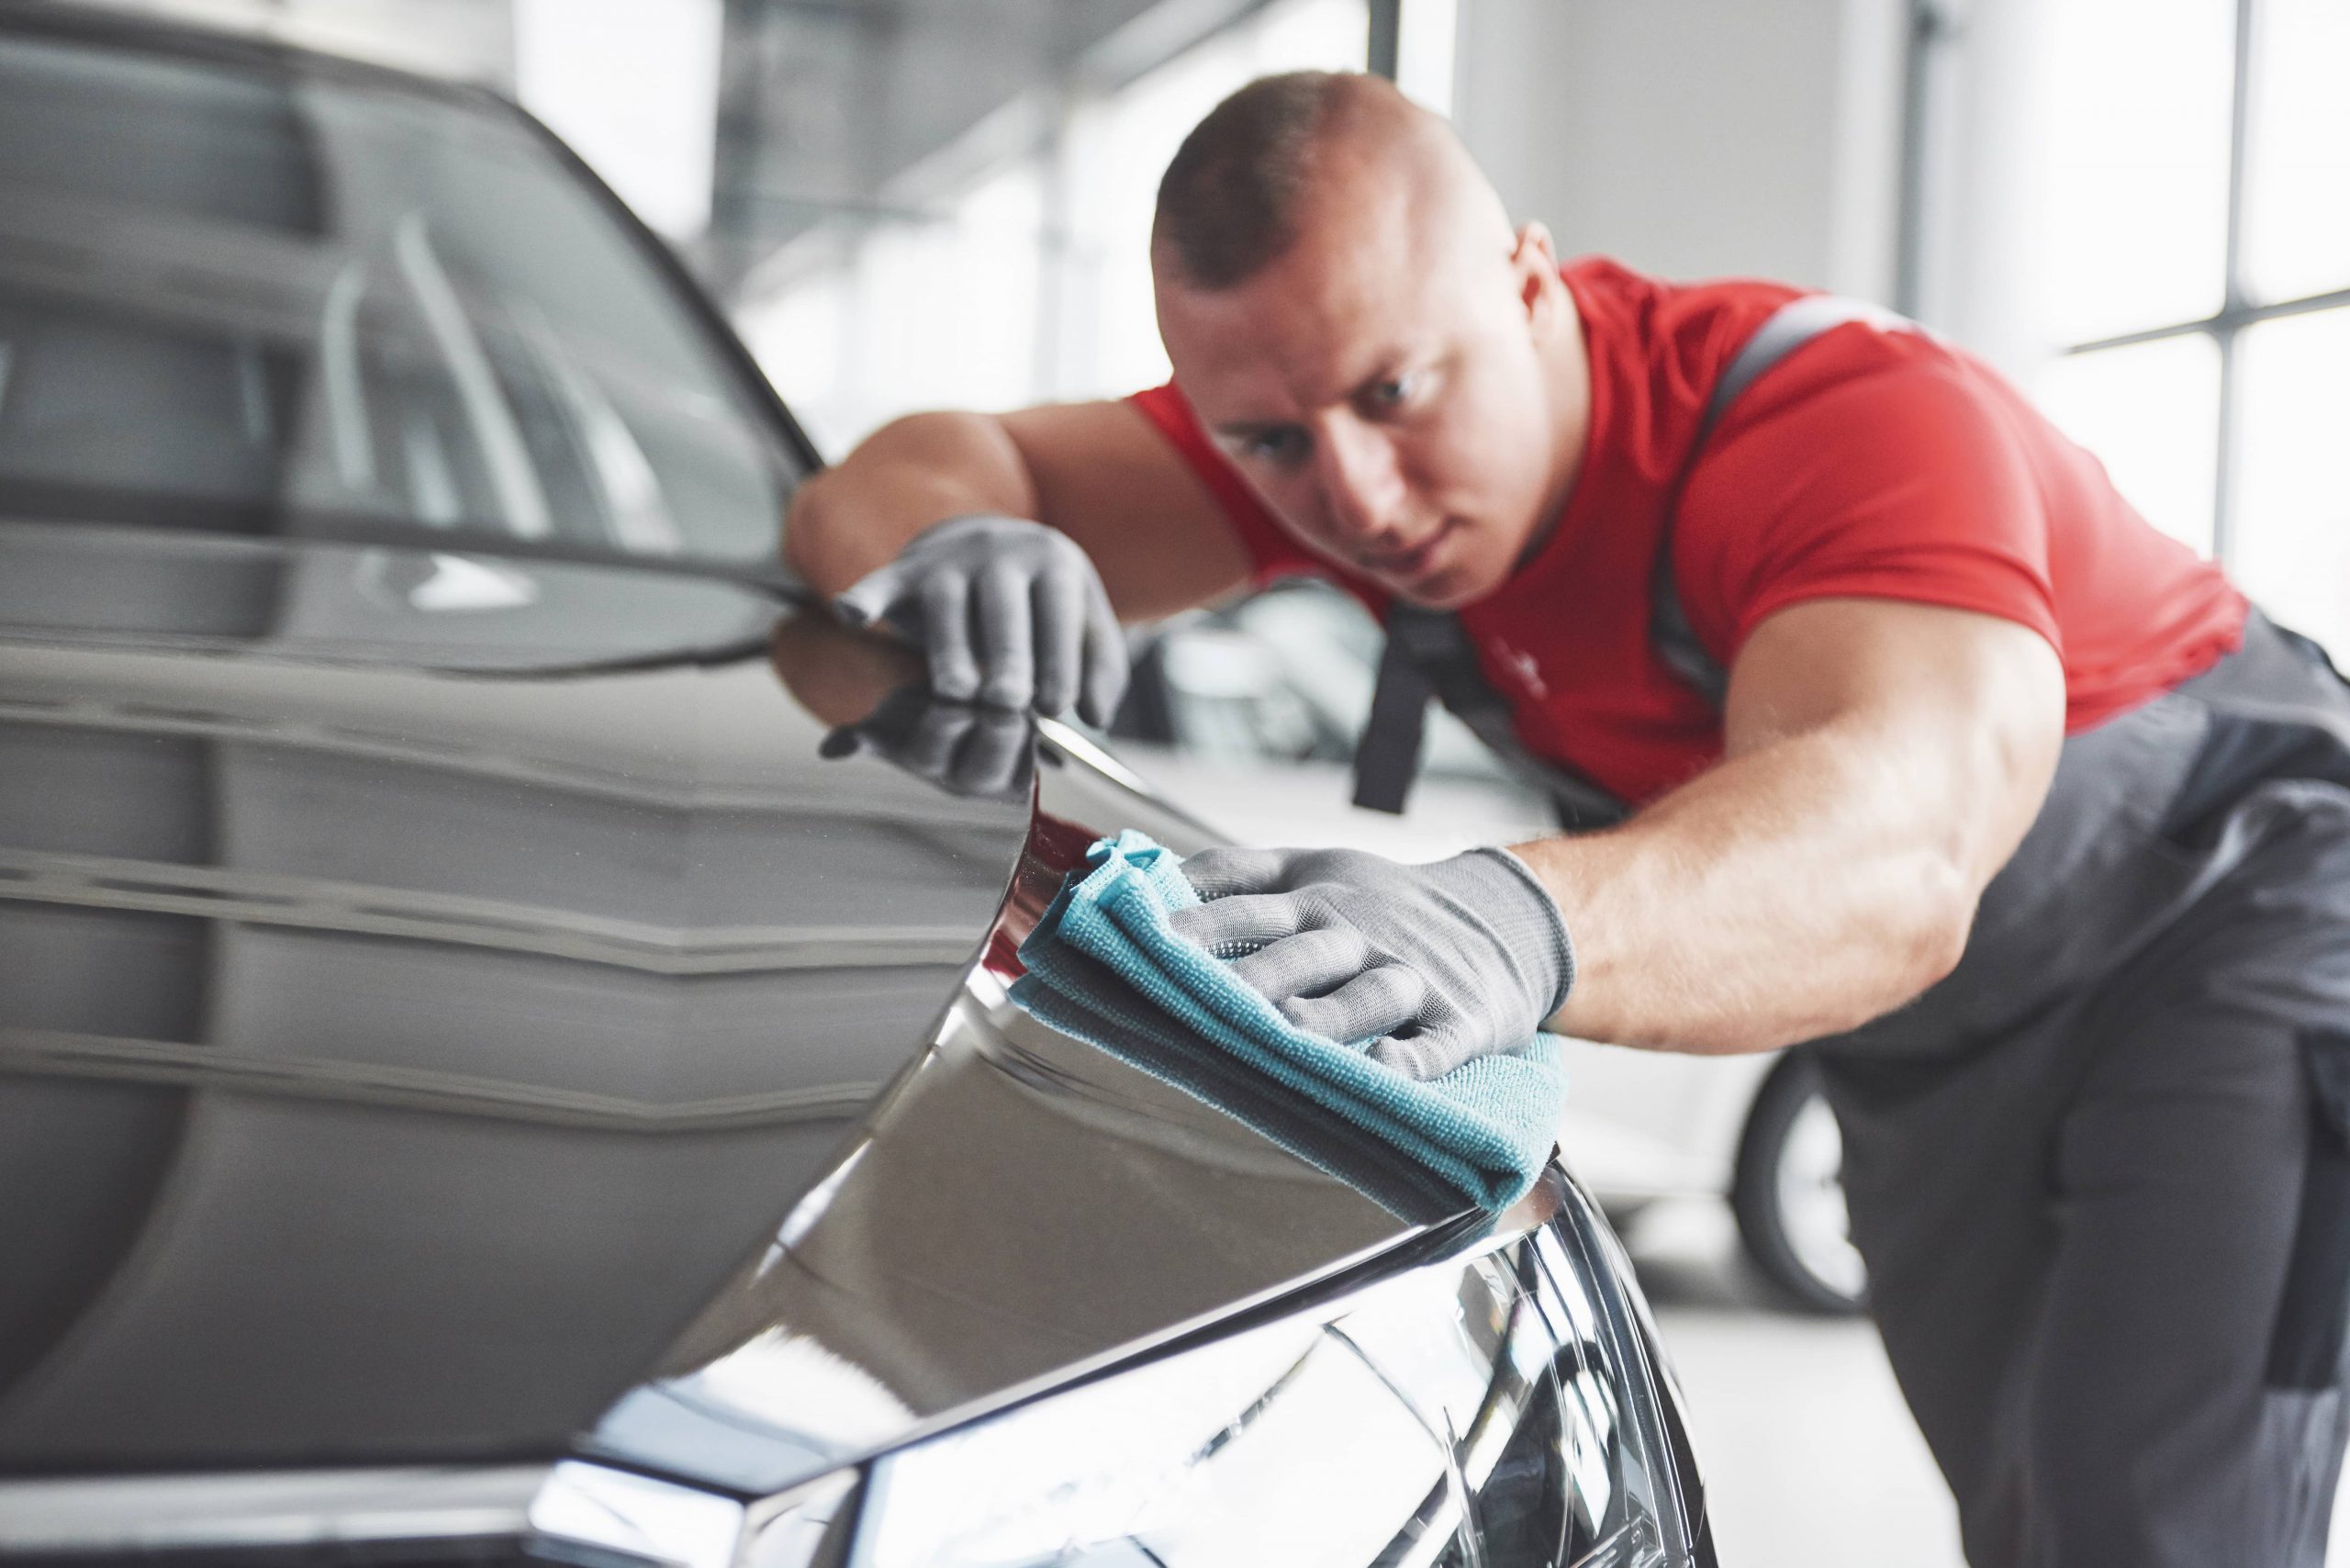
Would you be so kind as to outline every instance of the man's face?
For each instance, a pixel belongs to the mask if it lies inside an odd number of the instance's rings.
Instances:
[[[1562,431],[1528,296],[1528,279],[1553,266],[1544,241],[1452,237],[1416,232],[1407,203],[1394,197],[1343,215],[1312,216],[1296,243],[1270,267],[1229,290],[1195,291],[1160,267],[1158,314],[1176,378],[1209,431],[1285,528],[1312,551],[1417,604],[1455,610],[1498,588],[1550,521],[1582,432]]]

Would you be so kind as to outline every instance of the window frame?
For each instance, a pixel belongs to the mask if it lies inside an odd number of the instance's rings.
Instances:
[[[2198,334],[2210,337],[2218,350],[2217,443],[2211,510],[2211,555],[2224,566],[2230,562],[2240,518],[2242,339],[2246,330],[2261,323],[2350,305],[2350,285],[2311,295],[2263,299],[2249,285],[2245,254],[2246,202],[2251,151],[2252,93],[2258,59],[2262,0],[2233,0],[2234,10],[2222,297],[2220,308],[2207,316],[2163,323],[2063,346],[2054,357],[2062,359]],[[1930,3],[1919,9],[1934,14],[1937,26],[1946,27]]]

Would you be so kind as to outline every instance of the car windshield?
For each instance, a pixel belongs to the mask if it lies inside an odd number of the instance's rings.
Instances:
[[[497,106],[336,70],[235,64],[52,37],[0,35],[0,517],[295,535],[352,527],[744,563],[771,561],[799,461],[744,377],[645,247],[531,125]]]

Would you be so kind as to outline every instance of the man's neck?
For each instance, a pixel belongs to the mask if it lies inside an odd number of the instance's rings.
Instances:
[[[1587,338],[1575,297],[1561,279],[1559,325],[1544,353],[1554,444],[1551,481],[1543,498],[1537,524],[1521,556],[1520,564],[1538,554],[1555,532],[1586,462],[1592,409],[1592,377]]]

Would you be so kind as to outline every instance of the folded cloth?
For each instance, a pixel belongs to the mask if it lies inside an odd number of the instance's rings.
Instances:
[[[1485,1209],[1505,1208],[1534,1185],[1552,1149],[1566,1088],[1558,1037],[1539,1034],[1516,1049],[1474,1058],[1438,1079],[1419,1081],[1368,1058],[1360,1042],[1342,1042],[1299,1029],[1222,960],[1169,929],[1168,914],[1200,902],[1173,852],[1130,830],[1092,845],[1083,873],[1072,873],[1019,951],[1027,973],[1011,989],[1013,1000],[1046,1022],[1112,1051],[1269,1131],[1281,1142],[1345,1178],[1349,1173],[1269,1126],[1264,1099],[1237,1089],[1253,1076],[1380,1140],[1416,1173]],[[1254,1070],[1237,1076],[1201,1057],[1203,1047]]]

